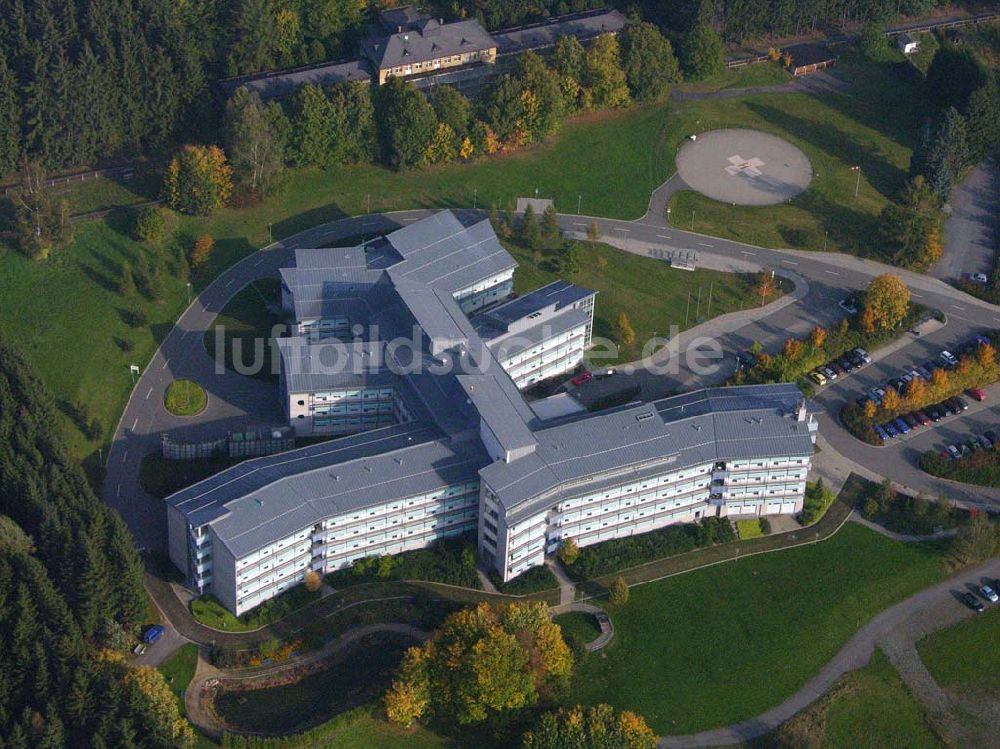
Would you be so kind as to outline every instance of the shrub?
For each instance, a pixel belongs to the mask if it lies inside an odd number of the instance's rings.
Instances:
[[[319,590],[322,584],[322,579],[318,573],[314,570],[309,570],[305,575],[303,583],[306,590],[310,592],[315,592]]]
[[[805,494],[801,518],[804,525],[810,525],[818,521],[823,516],[835,497],[834,493],[824,485],[823,479],[819,478],[815,483],[808,484]]]
[[[475,569],[475,545],[466,537],[439,540],[427,548],[391,555],[366,557],[358,560],[348,569],[340,570],[327,574],[327,580],[330,585],[337,588],[378,580],[424,580],[471,588],[481,588]]]
[[[163,241],[165,226],[165,219],[162,209],[154,206],[144,206],[137,209],[133,214],[132,232],[133,238],[140,242],[157,243]]]
[[[505,583],[500,578],[498,573],[491,571],[490,579],[501,593],[513,595],[526,595],[546,590],[550,590],[558,587],[558,582],[549,568],[543,564],[529,569],[515,578]]]
[[[558,554],[559,559],[566,565],[571,565],[578,559],[580,550],[576,542],[571,538],[566,538],[561,543]]]
[[[771,533],[772,529],[771,524],[768,518],[764,517],[759,517],[759,523],[762,534],[767,535]]]
[[[609,595],[608,599],[611,606],[618,607],[625,605],[629,599],[629,588],[623,577],[619,575],[614,579],[609,588]]]
[[[209,234],[202,234],[196,238],[191,252],[190,265],[194,268],[201,268],[206,265],[214,248],[214,240]]]

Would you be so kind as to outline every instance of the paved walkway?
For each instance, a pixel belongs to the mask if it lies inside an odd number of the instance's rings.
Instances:
[[[614,628],[613,623],[605,610],[595,605],[585,602],[576,602],[569,605],[568,612],[577,612],[589,614],[596,618],[600,627],[601,633],[593,640],[586,645],[588,652],[594,652],[599,651],[608,645],[612,640],[614,636]]]
[[[659,742],[661,749],[691,749],[734,745],[764,736],[810,705],[828,691],[843,675],[866,665],[876,645],[882,642],[896,630],[906,628],[908,632],[926,634],[959,621],[974,613],[957,600],[957,595],[964,590],[964,581],[1000,576],[1000,558],[995,558],[939,584],[926,589],[884,611],[859,630],[824,668],[797,692],[777,706],[756,717],[721,728],[685,736],[662,737]]]
[[[559,583],[560,595],[559,605],[552,610],[561,613],[568,610],[575,599],[576,595],[576,586],[557,557],[546,557],[545,563],[553,573]]]
[[[317,666],[339,654],[361,639],[371,634],[391,632],[410,636],[417,640],[426,640],[431,634],[410,625],[398,624],[373,624],[351,630],[318,650],[276,665],[250,669],[218,669],[207,662],[200,653],[194,677],[185,692],[185,706],[189,720],[202,731],[217,740],[227,728],[212,709],[215,688],[222,682],[269,679],[284,672]]]

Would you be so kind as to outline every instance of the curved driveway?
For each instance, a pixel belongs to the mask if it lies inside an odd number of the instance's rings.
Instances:
[[[256,279],[275,276],[279,267],[288,263],[294,248],[322,246],[363,233],[382,233],[427,215],[431,211],[417,210],[349,218],[324,224],[285,239],[244,258],[218,276],[182,314],[140,376],[122,416],[109,451],[103,497],[121,513],[142,548],[164,550],[166,536],[164,503],[144,493],[139,485],[139,469],[143,455],[159,450],[161,432],[183,440],[218,437],[231,430],[280,423],[281,411],[274,385],[235,374],[216,366],[203,347],[203,335],[232,296]],[[726,351],[739,350],[758,340],[769,350],[778,350],[789,335],[804,335],[815,325],[834,325],[841,315],[835,303],[850,290],[862,290],[874,276],[890,271],[904,278],[916,302],[946,311],[949,323],[919,346],[954,344],[987,327],[1000,327],[1000,309],[963,293],[937,279],[843,254],[767,249],[685,231],[668,226],[658,198],[677,185],[673,179],[653,194],[648,214],[636,222],[561,214],[560,225],[565,232],[584,233],[592,220],[597,222],[603,237],[629,252],[663,259],[676,252],[697,253],[699,263],[721,270],[744,271],[765,268],[780,269],[808,280],[808,291],[794,304],[784,306],[770,316],[716,336]],[[849,437],[828,413],[821,415],[821,429],[831,444],[849,460],[911,487],[956,499],[1000,499],[1000,494],[966,488],[925,476],[906,459],[895,460],[886,472],[885,451],[872,449]],[[209,391],[209,408],[197,417],[172,417],[162,407],[163,394],[169,382],[181,376],[197,380]],[[697,378],[683,369],[663,381],[673,387],[712,384],[728,374],[723,369],[713,378]],[[484,216],[484,211],[464,211],[469,215]]]

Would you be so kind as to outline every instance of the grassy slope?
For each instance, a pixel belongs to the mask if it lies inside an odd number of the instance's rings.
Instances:
[[[781,702],[821,668],[862,624],[879,611],[945,576],[940,552],[932,547],[898,544],[850,523],[832,539],[821,544],[748,559],[634,588],[627,606],[615,613],[616,637],[603,658],[589,659],[576,674],[570,701],[592,704],[608,700],[618,707],[638,710],[660,734],[686,733],[715,727],[753,716]]]
[[[924,710],[910,693],[884,654],[878,649],[867,666],[842,678],[824,698],[798,715],[776,732],[774,742],[766,738],[759,742],[759,746],[809,746],[818,749],[887,749],[901,747],[912,749],[930,749],[943,746],[929,727]]]
[[[588,643],[597,638],[601,633],[600,627],[593,615],[583,612],[571,612],[555,616],[553,621],[562,628],[564,637],[575,635],[584,643]]]
[[[766,246],[817,249],[839,250],[868,255],[875,249],[866,242],[875,234],[879,212],[901,187],[907,173],[912,145],[924,114],[913,84],[898,79],[886,65],[862,64],[845,54],[838,72],[854,84],[847,94],[826,94],[821,98],[803,94],[771,94],[732,99],[687,102],[672,123],[671,136],[728,127],[751,127],[784,137],[804,151],[812,163],[814,177],[809,189],[788,204],[766,207],[733,207],[689,191],[676,194],[671,204],[673,221],[682,228],[691,228],[691,210],[696,210],[694,230]],[[854,197],[857,173],[850,170],[856,164],[863,169],[858,199]]]
[[[983,614],[972,617],[961,623],[933,634],[918,643],[918,651],[928,669],[941,686],[1000,688],[1000,649],[996,646],[1000,637],[1000,609],[993,604]]]
[[[641,346],[654,335],[666,336],[674,324],[682,330],[697,324],[698,298],[701,294],[700,316],[705,317],[709,311],[714,316],[759,305],[761,300],[752,291],[753,282],[751,277],[706,270],[686,271],[675,269],[662,261],[630,254],[601,243],[581,243],[580,270],[573,274],[554,273],[544,267],[550,251],[542,251],[541,263],[537,262],[533,252],[514,242],[504,242],[519,264],[515,277],[515,292],[524,293],[562,277],[582,286],[598,291],[595,309],[594,335],[616,340],[615,323],[620,313],[625,311],[636,334],[636,343],[622,350],[618,358],[601,359],[603,363],[634,360],[641,355]],[[712,310],[707,309],[710,286],[712,291]],[[689,314],[687,308],[689,291],[691,295]]]

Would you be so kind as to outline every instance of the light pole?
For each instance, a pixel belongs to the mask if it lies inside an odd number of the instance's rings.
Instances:
[[[692,209],[691,224],[691,230],[693,233],[694,229],[695,215],[695,211],[696,210]]]
[[[578,195],[578,208],[577,215],[581,215],[582,195]]]
[[[474,209],[478,208],[477,207],[477,200],[478,188],[474,188]]]
[[[186,283],[187,293],[187,299],[189,305],[191,302],[191,283],[190,281]]]
[[[670,225],[670,222],[671,208],[669,205],[666,209],[666,213],[668,225]]]
[[[366,193],[366,204],[367,206],[366,213],[369,214],[371,213],[370,200],[370,193]]]
[[[857,171],[856,187],[854,197],[857,198],[859,194],[860,182],[861,172],[861,168],[859,165],[851,166],[852,171]]]
[[[272,234],[272,225],[269,221],[268,226],[268,228],[269,244],[273,243]]]

